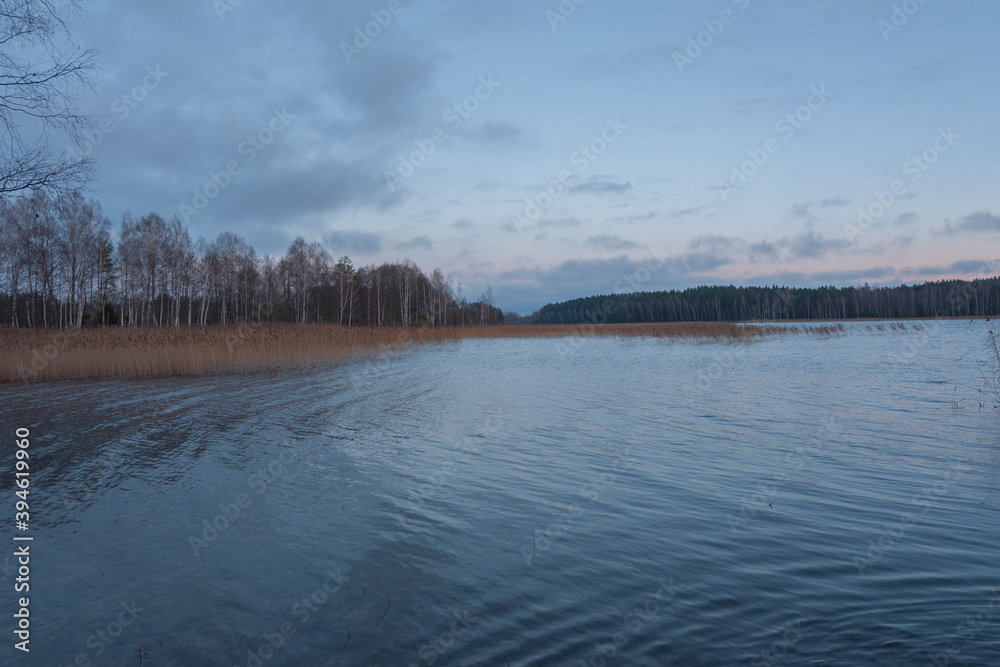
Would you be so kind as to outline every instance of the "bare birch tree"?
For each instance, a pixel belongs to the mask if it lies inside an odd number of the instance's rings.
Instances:
[[[92,178],[93,161],[77,153],[54,150],[51,145],[56,135],[61,134],[77,145],[81,144],[91,124],[90,120],[76,111],[79,100],[94,90],[94,73],[96,66],[96,52],[91,49],[81,50],[72,42],[67,18],[79,12],[79,4],[74,0],[0,0],[0,123],[3,129],[0,140],[0,194],[40,189],[53,194],[83,186]]]

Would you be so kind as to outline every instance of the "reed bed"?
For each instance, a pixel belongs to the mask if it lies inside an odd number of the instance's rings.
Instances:
[[[842,325],[795,326],[697,323],[573,325],[516,325],[481,327],[418,328],[373,328],[326,325],[263,324],[199,327],[44,330],[0,328],[0,382],[109,378],[141,378],[239,373],[328,365],[398,353],[411,344],[449,344],[466,339],[589,336],[645,337],[734,342],[750,342],[779,335],[802,334],[829,336],[845,333]]]

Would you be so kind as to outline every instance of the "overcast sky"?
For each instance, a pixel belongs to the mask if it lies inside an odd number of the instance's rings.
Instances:
[[[1000,4],[993,0],[880,0],[544,1],[414,0],[265,2],[261,0],[178,0],[168,3],[91,2],[73,32],[80,43],[98,48],[101,65],[97,92],[83,110],[106,121],[97,146],[87,147],[99,161],[99,197],[116,226],[124,210],[185,218],[195,238],[234,230],[262,253],[281,254],[298,235],[362,264],[409,258],[427,271],[439,266],[473,298],[489,283],[501,308],[527,314],[548,302],[617,291],[672,289],[707,284],[889,284],[981,275],[996,257],[1000,228],[998,100],[1000,96]]]

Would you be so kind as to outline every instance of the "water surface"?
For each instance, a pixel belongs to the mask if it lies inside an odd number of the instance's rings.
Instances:
[[[846,335],[829,338],[793,336],[746,344],[598,338],[484,340],[417,349],[397,359],[305,372],[147,381],[72,382],[0,388],[3,429],[32,429],[32,665],[137,665],[140,641],[146,665],[504,665],[553,664],[691,665],[772,664],[858,665],[1000,664],[1000,412],[981,396],[982,323],[929,322],[922,332],[878,331],[878,324],[848,323]],[[11,456],[0,477],[6,496],[12,496]],[[0,555],[10,585],[13,548]]]

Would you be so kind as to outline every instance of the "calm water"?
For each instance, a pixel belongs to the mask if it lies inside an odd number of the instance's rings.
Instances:
[[[885,332],[856,323],[840,338],[786,337],[748,345],[613,339],[491,340],[418,350],[401,358],[318,371],[144,382],[112,381],[0,388],[4,433],[26,425],[32,429],[32,661],[4,646],[2,664],[137,665],[140,641],[146,665],[681,665],[784,664],[851,665],[1000,664],[1000,410],[979,408],[977,355],[985,357],[983,323],[933,322],[921,333]],[[12,456],[9,446],[0,481],[12,505]],[[12,595],[3,595],[4,635],[12,645]],[[7,590],[14,580],[12,546],[0,553]]]

